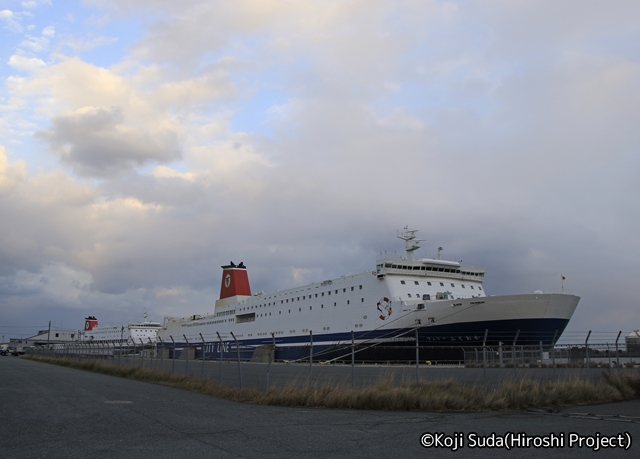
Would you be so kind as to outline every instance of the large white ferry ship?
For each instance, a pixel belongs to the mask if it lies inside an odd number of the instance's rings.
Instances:
[[[116,346],[125,346],[133,344],[138,345],[156,343],[158,330],[162,328],[161,324],[157,322],[150,322],[146,321],[147,315],[145,311],[143,322],[135,323],[130,323],[126,325],[114,326],[99,326],[98,321],[95,316],[90,316],[85,318],[85,323],[84,330],[79,333],[80,341],[85,343],[108,344]]]
[[[406,256],[401,258],[380,257],[374,270],[277,292],[251,294],[246,266],[242,263],[223,266],[220,299],[216,301],[214,314],[181,318],[167,317],[158,333],[162,345],[182,346],[188,343],[204,343],[206,358],[214,358],[236,339],[244,350],[243,357],[247,359],[257,346],[276,343],[276,358],[298,358],[305,354],[312,342],[315,349],[327,349],[337,345],[367,343],[389,346],[414,346],[417,337],[421,346],[451,345],[460,346],[495,345],[500,342],[510,345],[515,341],[520,345],[543,343],[547,345],[559,338],[573,314],[580,298],[575,295],[537,292],[532,294],[487,296],[483,286],[485,270],[462,266],[460,262],[428,258],[416,259],[414,253],[420,246],[414,230],[405,229],[398,237],[405,241]]]

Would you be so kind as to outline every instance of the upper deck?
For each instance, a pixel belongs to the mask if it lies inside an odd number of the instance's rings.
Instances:
[[[380,257],[377,262],[376,271],[379,278],[382,278],[390,274],[442,278],[461,281],[472,281],[482,283],[484,279],[485,269],[469,267],[463,267],[460,262],[441,260],[439,255],[443,247],[438,248],[438,259],[424,258],[416,260],[414,254],[416,250],[420,248],[419,242],[424,241],[417,239],[415,234],[418,230],[409,230],[405,226],[405,231],[396,237],[405,241],[406,258],[396,258]]]
[[[403,275],[452,279],[460,281],[473,281],[482,283],[484,279],[485,270],[478,268],[460,266],[457,262],[429,259],[424,259],[413,261],[406,259],[396,259],[386,258],[377,261],[376,272],[379,278],[388,275]]]

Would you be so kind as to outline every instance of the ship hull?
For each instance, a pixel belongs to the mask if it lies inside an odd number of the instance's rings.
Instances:
[[[461,360],[457,353],[447,350],[436,351],[437,348],[475,348],[485,346],[543,346],[548,347],[560,337],[567,325],[579,301],[579,297],[559,294],[533,294],[489,297],[441,302],[428,305],[425,309],[415,309],[394,322],[395,326],[383,326],[370,330],[312,334],[282,337],[238,340],[241,347],[241,360],[249,360],[258,346],[275,344],[275,358],[279,360],[308,360],[312,351],[315,361],[341,360],[350,361],[352,338],[357,350],[356,361],[404,361],[415,359],[416,333],[421,351],[421,359],[442,360]],[[204,343],[205,359],[223,359],[228,360],[237,358],[235,342],[224,340]],[[197,357],[202,359],[202,344],[199,343]],[[183,347],[187,343],[177,342],[177,347]]]

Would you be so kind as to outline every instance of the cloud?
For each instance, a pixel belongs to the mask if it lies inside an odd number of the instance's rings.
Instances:
[[[55,35],[55,27],[53,26],[46,26],[42,31],[42,35],[49,38],[53,38]]]
[[[112,44],[118,41],[118,37],[97,36],[99,37],[88,37],[90,38],[82,37],[65,37],[61,44],[63,46],[70,48],[73,52],[78,53],[88,51],[100,47]]]
[[[0,18],[5,24],[5,28],[10,31],[18,33],[22,31],[22,27],[20,23],[20,18],[14,13],[10,10],[0,10]]]
[[[26,40],[24,40],[19,44],[20,48],[27,49],[32,52],[39,53],[48,49],[49,45],[49,38],[44,35],[38,37],[28,36]]]
[[[21,2],[21,6],[28,9],[35,9],[41,6],[46,5],[51,5],[51,1],[49,0],[26,0],[28,1],[23,1]]]
[[[26,180],[26,166],[23,160],[11,165],[9,162],[5,151],[5,147],[0,145],[0,198],[6,196],[16,189],[17,184]]]
[[[23,56],[15,54],[9,57],[8,65],[12,67],[17,70],[25,72],[33,72],[41,68],[46,67],[46,65],[44,61],[38,58],[30,58]]]
[[[118,107],[104,108],[86,107],[75,112],[56,116],[52,121],[51,131],[38,131],[37,136],[46,141],[63,162],[69,165],[80,175],[96,177],[110,177],[150,163],[166,163],[181,158],[181,152],[175,132],[167,129],[157,129],[153,131],[129,128],[123,125],[124,119],[122,110]]]

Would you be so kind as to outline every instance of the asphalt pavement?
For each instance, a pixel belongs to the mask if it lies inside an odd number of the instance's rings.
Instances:
[[[0,437],[0,458],[209,458],[301,458],[494,457],[634,457],[640,450],[640,400],[566,408],[557,413],[543,411],[462,413],[407,412],[289,408],[244,404],[181,390],[11,357],[0,357],[0,410],[3,428]]]

